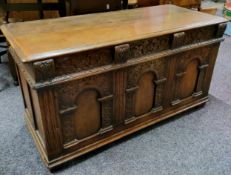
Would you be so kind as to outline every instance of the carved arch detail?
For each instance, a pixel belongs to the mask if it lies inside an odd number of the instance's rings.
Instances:
[[[174,100],[171,105],[175,105],[179,103],[184,99],[188,98],[189,97],[195,97],[201,95],[202,95],[203,83],[207,67],[208,67],[207,60],[207,53],[204,55],[200,55],[196,52],[193,57],[185,59],[186,58],[181,58],[179,66],[176,75],[176,83],[175,87]]]
[[[198,68],[200,64],[200,60],[196,58],[197,59],[191,59],[188,61],[187,62],[184,67],[184,72],[185,72],[181,79],[180,78],[178,90],[181,92],[177,95],[179,95],[180,99],[183,99],[188,97],[192,95],[195,91],[198,79],[199,74],[199,70]]]
[[[95,134],[100,130],[101,126],[101,105],[97,99],[100,97],[100,93],[96,89],[90,88],[86,89],[85,89],[78,94],[76,98],[76,103],[77,107],[74,113],[74,121],[76,137],[79,141],[80,140]]]
[[[110,73],[105,75],[101,75],[87,78],[73,82],[71,82],[65,85],[61,85],[56,89],[57,91],[60,109],[59,109],[61,124],[62,122],[63,138],[63,143],[65,147],[73,146],[73,144],[77,144],[86,140],[104,133],[109,131],[113,129],[113,115],[112,117],[113,109],[113,101],[112,84],[110,80]],[[76,133],[76,119],[77,111],[81,109],[77,102],[80,95],[84,93],[88,93],[90,90],[92,96],[94,96],[93,101],[96,106],[100,107],[99,111],[100,111],[100,117],[99,115],[100,121],[100,128],[96,127],[95,132],[97,133],[92,132],[83,136],[78,136]],[[97,95],[93,95],[92,90]]]
[[[144,68],[140,66],[134,70],[133,68],[133,73],[137,76],[133,76],[133,82],[129,83],[130,87],[126,89],[126,118],[125,123],[129,123],[135,120],[140,116],[142,116],[151,112],[157,112],[163,110],[163,102],[162,104],[163,96],[164,86],[167,79],[165,78],[161,78],[160,80],[158,73],[150,63],[149,67]]]
[[[156,80],[156,75],[154,71],[147,71],[143,73],[142,73],[137,82],[138,88],[135,94],[135,116],[140,116],[150,112],[152,109],[154,105],[155,94],[156,88],[154,81]]]
[[[140,88],[138,82],[139,84],[140,77],[146,73],[151,72],[153,75],[152,85],[154,90],[154,94],[152,108],[147,114],[159,112],[159,111],[163,110],[163,94],[165,86],[167,74],[166,73],[166,69],[168,66],[167,62],[168,58],[160,60],[161,59],[159,59],[133,66],[128,69],[127,77],[126,94],[126,105],[125,124],[131,123],[140,117],[135,114],[135,107],[136,109],[135,103],[137,90],[138,92]]]

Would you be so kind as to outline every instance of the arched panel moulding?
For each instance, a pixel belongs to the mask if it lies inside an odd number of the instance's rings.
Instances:
[[[181,100],[182,99],[192,96],[192,95],[195,91],[197,83],[199,73],[199,69],[198,68],[200,63],[199,63],[198,59],[192,59],[187,65],[185,69],[185,73],[182,78],[180,82],[180,86],[179,90],[180,90],[179,96]]]
[[[74,118],[76,134],[76,137],[78,140],[83,139],[97,133],[100,130],[101,126],[101,105],[99,101],[97,100],[99,96],[99,94],[96,90],[92,89],[88,89],[79,94],[76,100],[77,106],[76,113],[75,111]]]
[[[150,112],[152,110],[154,102],[155,90],[155,86],[154,82],[155,76],[153,72],[149,72],[142,74],[138,82],[138,87],[139,87],[135,95],[135,116],[140,116]]]

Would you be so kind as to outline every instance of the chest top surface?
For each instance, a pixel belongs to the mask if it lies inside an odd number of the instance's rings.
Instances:
[[[23,63],[24,62],[32,62],[66,54],[74,53],[98,48],[115,45],[146,38],[153,37],[175,32],[226,22],[224,18],[214,16],[186,9],[172,5],[160,5],[162,6],[157,6],[127,10],[113,12],[93,14],[52,19],[18,23],[3,25],[1,29],[12,47]]]

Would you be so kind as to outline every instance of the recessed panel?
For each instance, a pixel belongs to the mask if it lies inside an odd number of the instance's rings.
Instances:
[[[182,77],[181,85],[180,86],[181,98],[185,98],[188,97],[192,95],[195,89],[197,81],[198,73],[198,65],[199,63],[197,59],[196,59],[192,60],[192,61],[188,63],[186,70],[186,74]]]
[[[154,77],[153,73],[151,72],[147,73],[146,73],[140,77],[138,85],[139,87],[139,88],[136,93],[135,100],[135,115],[138,116],[145,114],[151,111],[151,110],[153,106],[154,93],[155,89],[153,81]]]
[[[77,109],[75,113],[75,117],[74,123],[75,121],[76,135],[77,139],[82,139],[97,133],[100,128],[100,103],[96,100],[98,99],[98,95],[97,91],[93,90],[86,90],[79,95],[77,99]]]

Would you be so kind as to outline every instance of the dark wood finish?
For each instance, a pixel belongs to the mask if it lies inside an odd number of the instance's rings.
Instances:
[[[6,40],[1,31],[0,29],[0,64],[2,62],[1,57],[7,53],[7,49],[5,48],[7,48],[5,44]]]
[[[8,57],[9,65],[10,72],[13,79],[13,82],[15,86],[18,86],[19,84],[17,74],[15,62],[11,55],[11,54],[8,53],[8,50],[6,50],[6,53]]]
[[[190,8],[195,8],[199,9],[201,5],[201,0],[160,0],[160,4],[172,4],[183,7]]]
[[[25,113],[27,125],[34,139],[43,160],[48,167],[52,168],[95,149],[184,111],[203,104],[208,101],[208,93],[213,70],[219,47],[226,24],[225,19],[170,5],[144,8],[108,13],[66,18],[6,25],[1,28],[11,44],[10,51],[16,63],[25,106]],[[35,31],[33,25],[38,26]],[[172,20],[177,18],[182,20]]]
[[[70,5],[70,9],[71,15],[88,14],[90,13],[105,12],[119,10],[123,9],[122,8],[127,6],[126,3],[128,2],[124,1],[124,4],[121,4],[121,0],[99,0],[95,1],[89,0],[69,0]]]
[[[20,11],[38,11],[39,13],[39,18],[42,19],[44,18],[44,13],[42,12],[49,11],[58,11],[60,17],[61,16],[66,16],[66,11],[65,0],[59,0],[56,2],[42,2],[41,0],[37,0],[34,2],[29,3],[27,2],[22,2],[24,3],[18,2],[19,3],[12,1],[14,2],[9,2],[6,0],[0,0],[0,5],[2,8],[6,13],[6,20],[8,23],[9,16],[11,12]]]
[[[145,7],[149,6],[160,5],[159,0],[137,0],[137,3],[139,7]]]
[[[133,1],[136,1],[137,6],[140,7],[144,7],[158,5],[168,4],[172,4],[183,7],[190,8],[195,8],[199,9],[201,5],[201,0],[130,0],[133,6],[134,6],[135,2]]]

